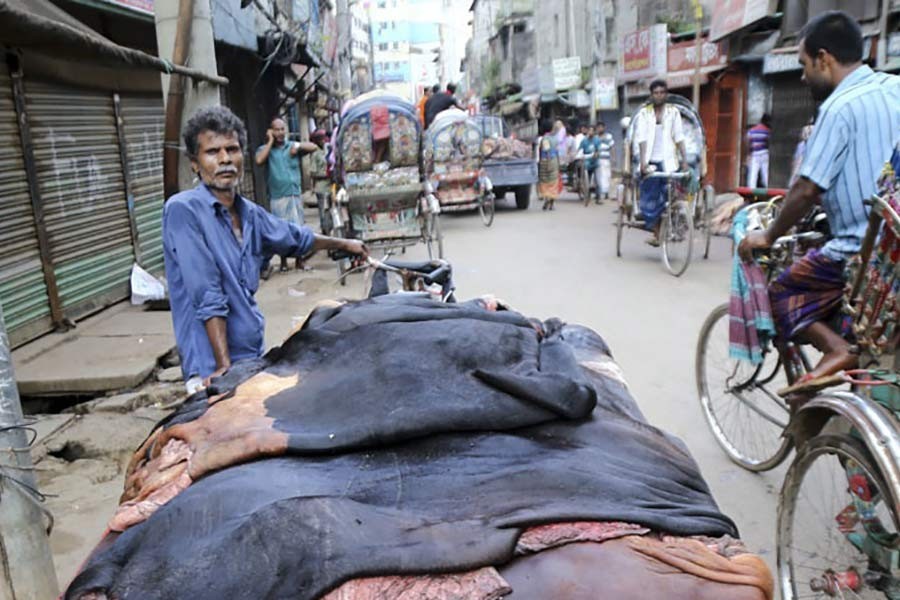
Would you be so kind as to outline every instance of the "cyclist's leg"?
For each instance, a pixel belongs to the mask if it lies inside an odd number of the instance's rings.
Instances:
[[[844,262],[830,259],[818,250],[813,250],[797,260],[768,286],[774,320],[779,334],[793,340],[814,345],[824,356],[806,378],[821,377],[854,366],[857,358],[850,352],[851,346],[841,335],[830,328],[828,321],[840,309],[844,291]]]

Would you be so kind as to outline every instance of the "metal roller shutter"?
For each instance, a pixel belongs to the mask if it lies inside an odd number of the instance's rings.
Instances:
[[[52,329],[50,305],[42,267],[29,187],[24,162],[10,79],[4,65],[0,69],[0,225],[0,302],[11,344],[15,346]]]
[[[164,203],[163,174],[164,110],[161,97],[121,95],[121,112],[125,137],[131,190],[133,196],[141,267],[158,275],[163,271],[163,257],[161,227],[162,212]]]
[[[771,116],[772,122],[770,141],[770,187],[787,187],[790,179],[794,153],[799,142],[802,129],[816,112],[817,108],[808,88],[800,79],[799,71],[770,77],[773,92]]]
[[[76,319],[128,296],[130,270],[134,257],[125,186],[111,94],[34,81],[25,78],[25,93],[41,195],[62,308],[68,317]]]

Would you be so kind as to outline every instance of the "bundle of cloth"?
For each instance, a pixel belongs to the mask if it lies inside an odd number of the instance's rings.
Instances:
[[[533,158],[533,153],[531,145],[518,139],[510,138],[498,138],[486,137],[482,143],[482,153],[486,159],[512,159]]]
[[[722,598],[763,600],[772,598],[772,578],[764,563],[741,546],[735,524],[720,512],[692,457],[678,439],[646,423],[604,341],[590,329],[556,320],[532,320],[489,299],[446,305],[421,294],[396,294],[317,308],[300,330],[262,359],[240,364],[158,424],[132,458],[120,506],[102,539],[64,595],[71,600],[278,598],[342,600],[486,600],[498,598]]]

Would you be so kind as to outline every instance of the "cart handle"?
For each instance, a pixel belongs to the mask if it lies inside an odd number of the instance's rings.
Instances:
[[[659,171],[649,174],[643,176],[643,178],[648,179],[654,178],[665,179],[685,179],[691,177],[691,172],[687,171],[671,172],[673,173],[657,172]]]

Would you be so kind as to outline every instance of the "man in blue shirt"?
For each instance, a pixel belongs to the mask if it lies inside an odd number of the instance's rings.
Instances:
[[[237,192],[243,172],[243,150],[247,142],[246,130],[241,120],[225,107],[211,107],[198,110],[186,124],[183,137],[193,169],[201,181],[195,188],[174,195],[166,203],[163,215],[163,244],[175,335],[182,362],[182,369],[189,391],[196,391],[212,377],[223,374],[235,360],[260,357],[264,350],[264,319],[254,298],[259,285],[260,268],[264,257],[274,253],[297,257],[323,249],[341,250],[362,257],[367,257],[367,250],[362,242],[316,235],[310,228],[276,218]]]
[[[279,218],[300,225],[304,225],[303,207],[301,193],[300,155],[315,152],[318,148],[313,142],[292,142],[287,139],[288,128],[284,120],[276,117],[271,122],[267,134],[267,143],[259,147],[255,155],[255,164],[266,167],[268,196],[272,213]],[[283,254],[280,258],[280,268],[282,272],[287,270],[287,260]],[[295,265],[298,269],[302,267],[302,261],[298,258]]]
[[[844,267],[847,259],[858,253],[868,223],[867,210],[863,201],[875,195],[878,178],[900,136],[900,78],[876,73],[861,62],[863,47],[861,31],[854,18],[841,11],[828,11],[812,19],[801,32],[799,59],[803,67],[803,78],[817,101],[823,100],[798,178],[790,189],[780,214],[767,230],[750,233],[739,245],[742,260],[751,261],[753,250],[768,248],[819,203],[824,207],[833,237],[822,249],[812,250],[775,281],[770,288],[772,308],[781,341],[794,338],[811,343],[823,353],[822,361],[799,383],[853,367],[858,362],[850,343],[826,324],[841,307],[844,284]]]

